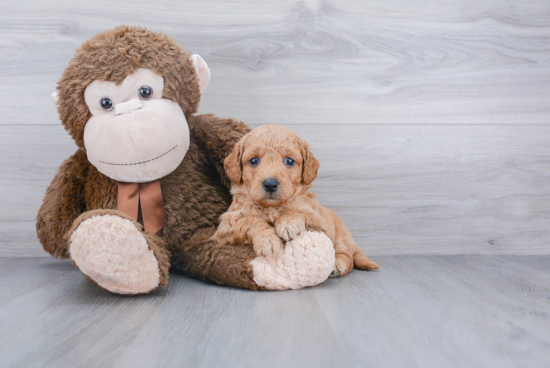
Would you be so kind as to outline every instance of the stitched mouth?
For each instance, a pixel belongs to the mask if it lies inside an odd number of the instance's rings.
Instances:
[[[158,159],[164,156],[175,149],[178,146],[176,145],[166,152],[154,158],[148,160],[135,163],[110,163],[99,160],[99,162],[109,165],[120,166],[127,166],[138,165],[150,162]]]

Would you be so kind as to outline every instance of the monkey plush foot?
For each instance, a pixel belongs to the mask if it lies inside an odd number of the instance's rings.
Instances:
[[[323,233],[307,231],[299,235],[287,243],[284,249],[278,256],[269,258],[262,256],[257,257],[250,262],[253,266],[254,280],[258,286],[264,287],[269,290],[274,290],[297,289],[305,287],[317,285],[327,280],[333,269],[335,262],[335,253],[333,245],[330,239]]]
[[[121,294],[139,294],[148,293],[164,287],[168,280],[168,253],[163,247],[162,239],[144,232],[139,225],[118,211],[106,210],[97,210],[84,213],[75,222],[70,238],[69,253],[74,264],[89,278],[101,287],[111,292]]]

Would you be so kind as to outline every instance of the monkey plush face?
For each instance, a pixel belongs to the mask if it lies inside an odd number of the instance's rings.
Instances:
[[[183,159],[189,147],[189,130],[185,116],[180,106],[171,100],[162,98],[164,87],[164,79],[150,70],[141,68],[126,77],[119,85],[106,81],[94,81],[85,89],[85,101],[92,115],[84,127],[84,142],[89,161],[103,174],[115,180],[123,182],[149,182],[167,175],[176,169]]]
[[[58,84],[57,91],[52,96],[64,126],[73,138],[79,148],[85,151],[89,160],[101,173],[117,181],[138,183],[153,181],[169,174],[181,163],[189,146],[189,129],[187,122],[197,110],[200,97],[210,80],[210,69],[199,55],[189,55],[176,42],[165,35],[142,27],[122,26],[103,32],[86,41],[75,53]]]

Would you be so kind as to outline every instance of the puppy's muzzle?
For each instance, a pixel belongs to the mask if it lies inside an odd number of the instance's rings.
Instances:
[[[279,181],[275,178],[268,178],[263,181],[262,186],[265,191],[270,194],[276,192],[279,188]]]

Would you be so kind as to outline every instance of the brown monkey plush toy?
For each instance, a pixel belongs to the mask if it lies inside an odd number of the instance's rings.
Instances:
[[[78,146],[77,151],[61,165],[47,191],[37,218],[37,232],[44,249],[54,257],[69,258],[90,280],[110,292],[122,294],[144,294],[160,289],[167,284],[170,270],[217,283],[256,290],[273,289],[293,289],[317,284],[327,279],[333,269],[335,258],[331,240],[322,233],[307,232],[287,243],[284,253],[278,259],[258,256],[250,246],[220,245],[211,239],[221,216],[231,204],[230,185],[222,164],[241,137],[251,130],[243,123],[210,115],[196,115],[201,93],[210,81],[210,70],[199,55],[190,56],[168,36],[139,27],[122,26],[97,35],[83,44],[65,70],[53,96],[63,125]]]

